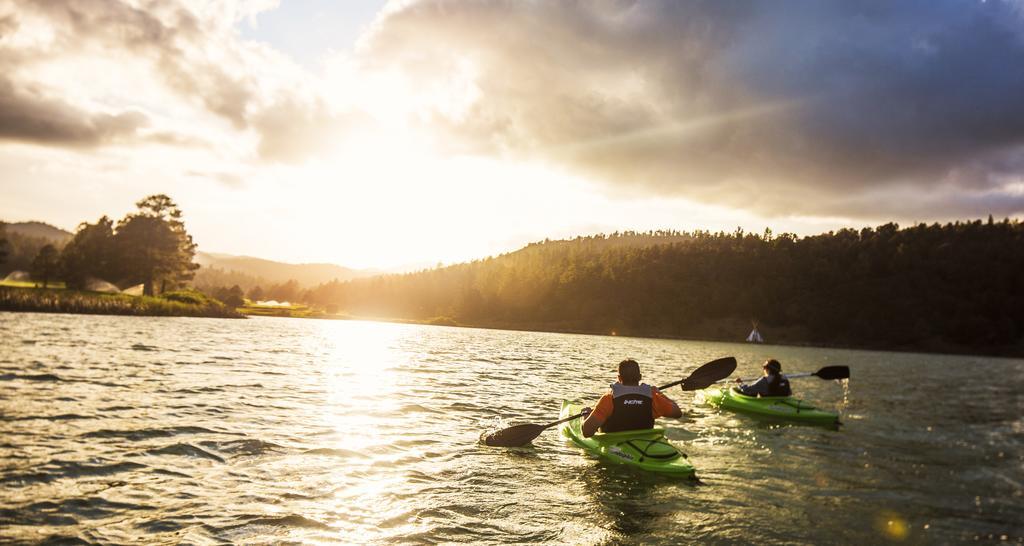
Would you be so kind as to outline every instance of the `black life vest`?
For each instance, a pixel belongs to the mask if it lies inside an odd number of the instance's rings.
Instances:
[[[601,432],[615,432],[627,430],[646,429],[652,428],[654,424],[653,411],[653,388],[645,383],[638,386],[631,386],[615,383],[610,386],[613,398],[613,412],[600,428]]]
[[[767,382],[768,386],[768,396],[791,396],[792,393],[790,385],[787,378],[781,374],[773,374],[768,376],[769,378]]]

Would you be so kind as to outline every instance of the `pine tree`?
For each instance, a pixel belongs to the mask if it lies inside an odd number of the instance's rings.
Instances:
[[[82,223],[73,237],[62,250],[60,258],[60,271],[69,288],[84,288],[89,278],[98,278],[112,282],[119,275],[116,270],[113,225],[113,221],[104,215],[94,224]]]
[[[42,287],[46,288],[58,271],[59,261],[59,253],[52,244],[48,244],[42,247],[32,263],[31,269],[31,273],[33,280],[42,282]]]
[[[126,277],[133,283],[143,283],[145,295],[153,295],[158,285],[161,292],[180,287],[193,277],[199,266],[193,262],[196,246],[181,220],[182,213],[175,203],[167,195],[157,194],[136,202],[139,212],[128,216],[118,224],[115,236],[118,260],[125,268]]]

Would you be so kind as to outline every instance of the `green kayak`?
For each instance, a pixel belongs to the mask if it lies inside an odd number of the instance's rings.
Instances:
[[[820,425],[839,425],[839,414],[818,409],[805,401],[792,397],[753,397],[742,394],[731,388],[710,388],[697,393],[697,402],[730,410],[758,416],[777,418],[795,422]]]
[[[664,428],[657,428],[609,433],[598,433],[589,438],[583,437],[581,429],[583,419],[576,419],[560,425],[561,433],[588,452],[611,461],[636,467],[646,471],[668,475],[694,477],[695,469],[687,460],[686,456],[665,438]],[[580,412],[584,406],[567,401],[563,401],[560,417],[564,418]]]

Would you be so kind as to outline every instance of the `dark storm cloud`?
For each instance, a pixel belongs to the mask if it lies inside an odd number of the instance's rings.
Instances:
[[[400,68],[415,78],[443,80],[460,59],[470,59],[476,69],[480,97],[467,114],[457,117],[438,115],[432,122],[444,126],[469,149],[540,158],[564,164],[627,190],[679,195],[777,214],[892,215],[918,207],[886,198],[894,191],[925,203],[936,214],[972,213],[986,207],[998,215],[1024,212],[1021,195],[1012,186],[1024,173],[1024,7],[1017,1],[932,0],[888,1],[575,1],[553,2],[424,0],[392,12],[378,22],[364,53],[375,64]]]
[[[131,111],[117,114],[91,113],[74,107],[58,99],[42,97],[38,91],[31,89],[19,89],[7,79],[0,77],[0,138],[51,145],[78,146],[95,146],[134,137],[140,129],[149,122],[143,114]]]

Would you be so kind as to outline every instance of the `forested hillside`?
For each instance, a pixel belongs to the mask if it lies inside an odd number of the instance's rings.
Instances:
[[[51,244],[60,249],[74,234],[40,222],[7,223],[0,221],[0,279],[12,271],[19,270],[29,270],[40,249],[46,245]]]
[[[259,284],[265,288],[274,283],[282,283],[293,280],[302,286],[308,287],[335,280],[342,281],[372,275],[372,272],[357,270],[327,263],[314,263],[292,264],[245,256],[205,253],[199,252],[196,259],[202,268],[196,278],[196,286],[237,284],[247,290]]]
[[[630,233],[533,244],[516,252],[489,259],[416,273],[328,283],[306,293],[306,299],[357,316],[426,320],[445,318],[466,325],[630,335],[739,340],[749,331],[751,320],[757,320],[769,341],[863,347],[1024,354],[1024,223],[990,221],[921,225],[903,229],[894,224],[800,238],[790,235],[731,233]]]

